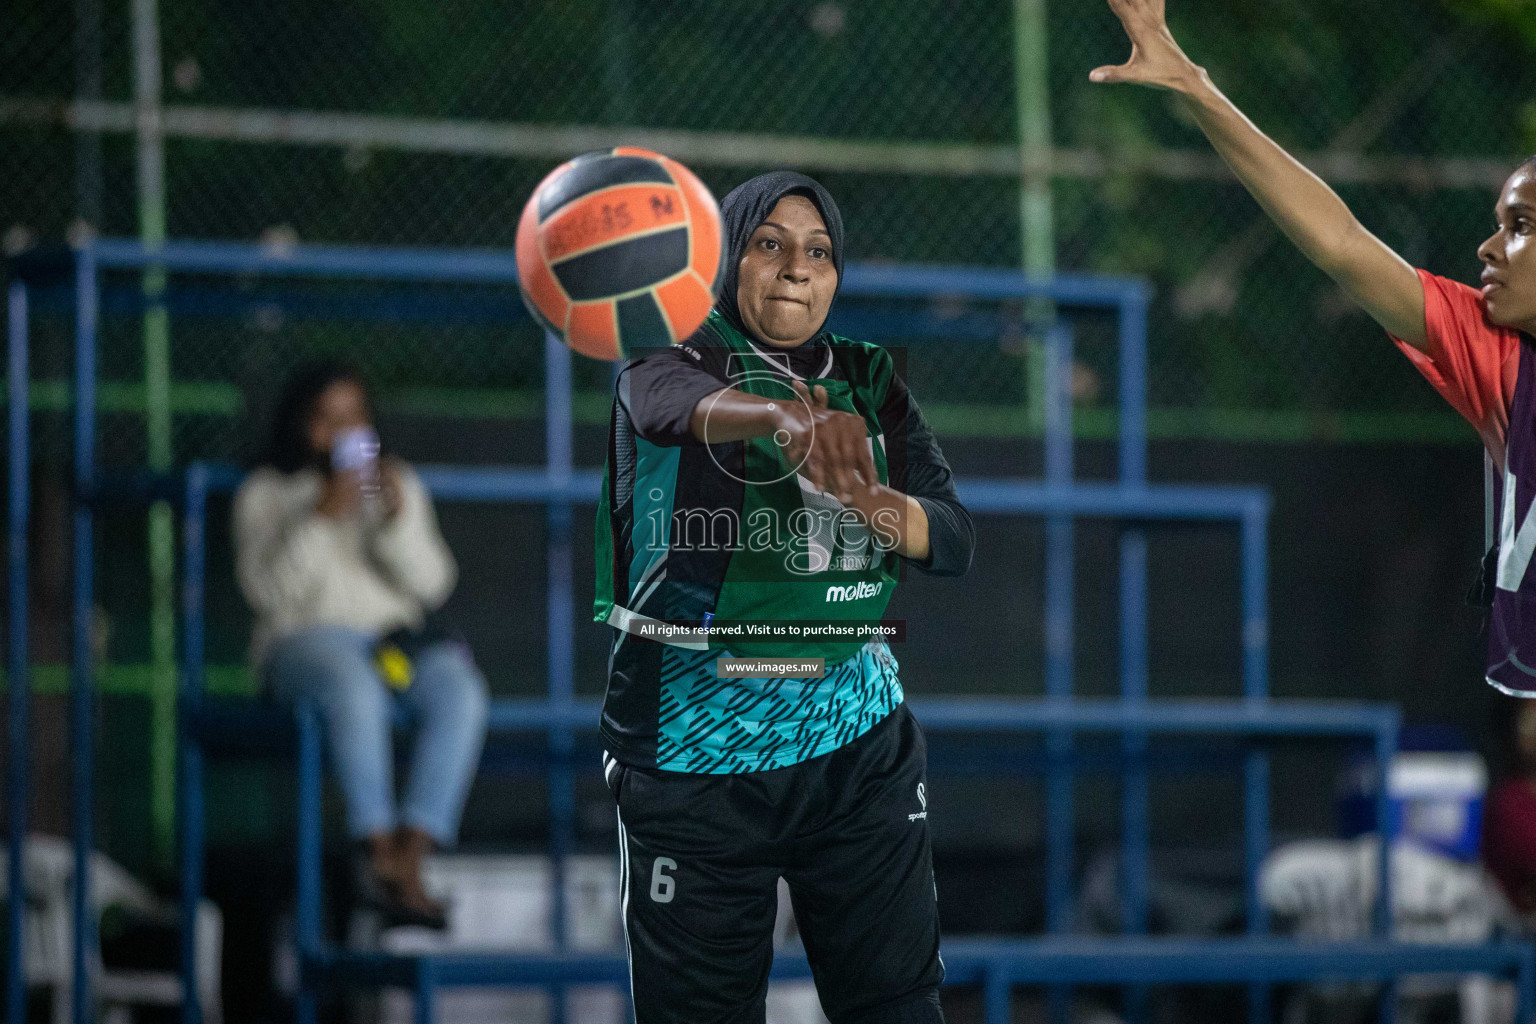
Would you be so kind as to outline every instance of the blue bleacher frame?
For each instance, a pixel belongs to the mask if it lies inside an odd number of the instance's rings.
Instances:
[[[1147,289],[1137,280],[1076,276],[1037,281],[1001,269],[849,266],[842,287],[845,295],[894,296],[949,294],[984,299],[1046,298],[1062,305],[1107,308],[1118,314],[1120,352],[1119,481],[1088,485],[1073,480],[1071,408],[1063,383],[1071,364],[1071,332],[1059,321],[1047,331],[1046,479],[959,480],[961,498],[975,513],[1036,514],[1047,517],[1045,700],[913,701],[928,730],[1045,732],[1049,738],[1047,894],[1050,929],[1065,932],[1070,898],[1072,811],[1071,736],[1082,729],[1121,734],[1126,754],[1122,904],[1128,933],[1145,930],[1147,897],[1146,736],[1154,732],[1226,732],[1247,737],[1364,736],[1372,740],[1381,777],[1395,745],[1396,713],[1380,706],[1292,704],[1267,700],[1267,494],[1255,488],[1167,486],[1147,483],[1145,398]],[[201,848],[201,762],[205,743],[230,736],[233,723],[201,703],[203,530],[208,490],[233,487],[236,475],[228,469],[193,465],[181,480],[98,479],[95,464],[95,359],[101,271],[153,267],[171,271],[513,284],[516,266],[505,252],[303,247],[277,252],[246,244],[176,241],[150,251],[134,241],[102,240],[67,254],[75,307],[75,631],[71,721],[76,863],[83,879],[91,832],[91,668],[88,631],[93,504],[104,499],[176,496],[183,506],[183,659],[179,802],[185,852]],[[1047,940],[945,943],[952,979],[981,981],[988,992],[988,1021],[1005,1019],[1007,986],[1016,982],[1274,981],[1317,976],[1383,978],[1427,967],[1489,970],[1517,978],[1523,1007],[1530,1005],[1531,951],[1525,946],[1403,947],[1386,939],[1388,897],[1384,847],[1375,940],[1318,949],[1258,938],[1266,927],[1254,882],[1268,843],[1268,756],[1255,745],[1245,757],[1244,841],[1248,883],[1248,940],[1212,944],[1181,940]],[[571,507],[596,501],[598,475],[571,466],[570,352],[546,340],[546,464],[533,468],[422,467],[424,480],[438,498],[546,503],[550,524],[549,699],[496,703],[491,727],[543,730],[551,748],[552,864],[569,850],[573,811],[571,751],[576,730],[596,727],[596,705],[575,700],[569,643],[575,621],[570,542]],[[1147,699],[1145,522],[1158,519],[1231,521],[1242,532],[1243,700],[1173,703]],[[291,721],[252,737],[266,744],[279,732],[295,738],[300,760],[300,941],[306,992],[301,1020],[313,1011],[313,982],[391,978],[418,991],[418,1019],[429,1020],[433,985],[512,980],[568,982],[614,970],[611,956],[388,957],[335,952],[318,935],[320,745],[314,709],[300,708]],[[1120,569],[1121,701],[1072,701],[1072,522],[1081,515],[1123,520]],[[27,680],[25,599],[28,440],[26,428],[28,260],[12,261],[8,298],[10,417],[11,680]],[[27,686],[11,686],[11,872],[18,872],[28,778],[24,759]],[[77,885],[75,1014],[83,1024],[91,997],[83,966],[94,938]],[[182,880],[187,908],[201,891],[200,862],[189,856]],[[189,987],[184,1019],[199,1021],[195,991]],[[803,958],[776,966],[780,975],[804,972]],[[562,900],[554,899],[553,932],[563,935]],[[8,977],[19,979],[19,962],[7,964]],[[190,967],[190,928],[183,947]]]

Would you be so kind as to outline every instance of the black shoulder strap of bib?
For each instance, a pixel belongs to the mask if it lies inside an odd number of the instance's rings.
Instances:
[[[867,379],[867,368],[860,365],[855,355],[863,350],[851,345],[840,345],[828,340],[835,360],[842,371],[843,379],[849,383],[850,399],[867,421],[879,426],[878,409],[869,408],[857,384]]]
[[[1484,450],[1485,552],[1482,558],[1478,577],[1466,595],[1466,604],[1491,608],[1495,595],[1498,559],[1498,527],[1494,480],[1495,469],[1491,456]]]

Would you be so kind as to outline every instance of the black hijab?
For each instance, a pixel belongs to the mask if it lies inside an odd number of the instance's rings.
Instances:
[[[752,234],[769,216],[779,201],[789,194],[803,195],[817,207],[830,235],[833,260],[840,286],[843,276],[844,234],[840,211],[830,194],[818,181],[797,172],[777,171],[752,178],[731,191],[720,204],[726,248],[725,272],[715,308],[736,330],[749,339],[753,337],[742,321],[737,301],[739,263]],[[816,338],[814,334],[812,339],[797,349],[807,349],[815,346]],[[818,336],[825,322],[817,328]]]

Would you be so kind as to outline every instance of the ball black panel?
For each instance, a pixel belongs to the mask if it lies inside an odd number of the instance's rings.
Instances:
[[[634,156],[613,156],[605,152],[585,155],[576,159],[568,170],[539,194],[539,219],[541,223],[566,204],[595,190],[619,184],[653,182],[672,184],[672,178],[661,164],[649,158]]]
[[[591,301],[642,289],[679,273],[687,266],[689,251],[688,227],[684,225],[670,230],[623,241],[576,256],[556,264],[551,268],[568,296],[574,302]]]
[[[653,346],[667,346],[671,344],[671,335],[654,293],[649,292],[617,302],[616,309],[620,346],[626,352],[642,347]]]

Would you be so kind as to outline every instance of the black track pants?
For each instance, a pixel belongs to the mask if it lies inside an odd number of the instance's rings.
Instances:
[[[778,877],[786,879],[823,1008],[833,1024],[942,1024],[937,990],[943,977],[925,791],[926,741],[904,703],[860,738],[826,755],[783,769],[733,775],[675,773],[607,762],[605,774],[619,806],[623,906],[637,1024],[759,1024],[764,1020]]]

